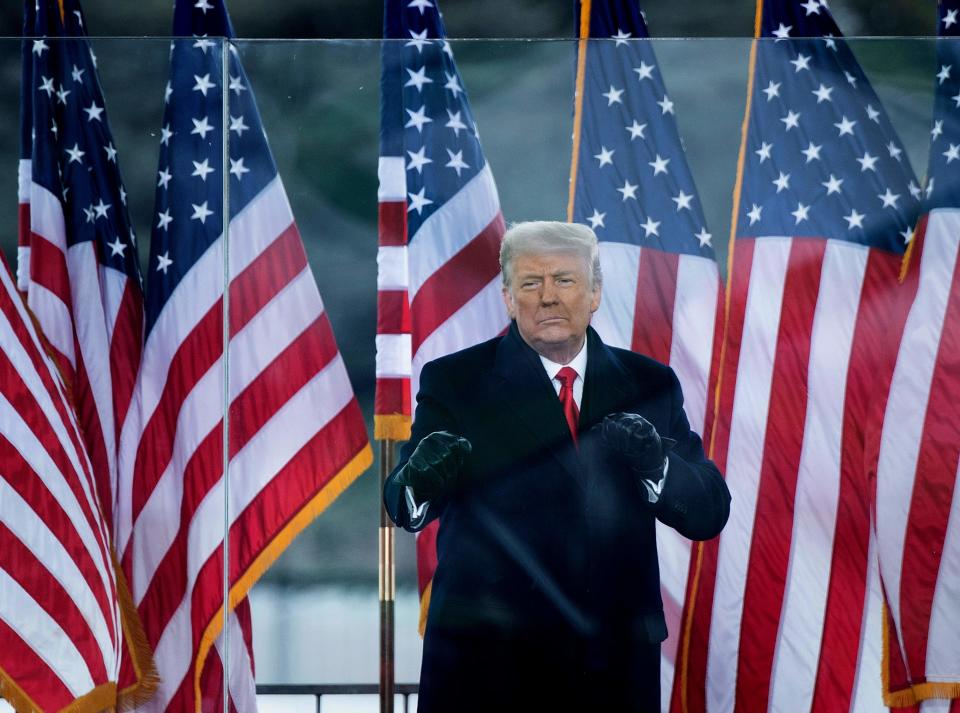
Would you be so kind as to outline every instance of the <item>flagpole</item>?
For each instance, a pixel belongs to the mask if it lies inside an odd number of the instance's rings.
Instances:
[[[394,713],[395,666],[395,623],[394,614],[395,592],[394,530],[380,496],[379,559],[380,654],[380,713]],[[379,461],[380,487],[378,494],[383,492],[383,486],[394,465],[395,457],[393,440],[381,439],[379,443]]]

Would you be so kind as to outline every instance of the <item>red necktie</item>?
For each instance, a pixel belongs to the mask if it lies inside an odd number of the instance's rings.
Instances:
[[[577,431],[579,416],[579,410],[574,399],[573,384],[578,375],[574,369],[568,366],[561,368],[554,378],[560,382],[561,386],[559,393],[559,399],[574,443],[577,444]]]

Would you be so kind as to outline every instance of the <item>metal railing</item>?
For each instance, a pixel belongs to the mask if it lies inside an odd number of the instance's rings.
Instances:
[[[256,689],[257,694],[268,695],[313,695],[316,703],[316,713],[322,713],[322,701],[324,696],[335,695],[379,695],[379,684],[257,684]],[[396,683],[394,687],[394,693],[402,696],[403,704],[403,713],[411,713],[409,706],[410,696],[418,694],[418,684],[410,683]]]

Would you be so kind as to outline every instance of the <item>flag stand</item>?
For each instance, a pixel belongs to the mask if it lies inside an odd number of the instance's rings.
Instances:
[[[380,497],[379,555],[379,596],[380,618],[380,713],[394,713],[395,668],[394,660],[395,646],[395,630],[394,612],[395,594],[394,529]],[[378,494],[382,493],[385,480],[393,468],[395,457],[393,440],[379,440],[379,464],[380,486]]]

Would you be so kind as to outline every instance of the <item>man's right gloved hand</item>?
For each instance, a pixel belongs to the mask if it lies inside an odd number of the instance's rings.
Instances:
[[[421,440],[407,462],[396,475],[395,481],[398,485],[412,487],[417,502],[434,501],[451,490],[465,458],[473,450],[470,442],[464,438],[445,431],[437,431],[429,434]]]

